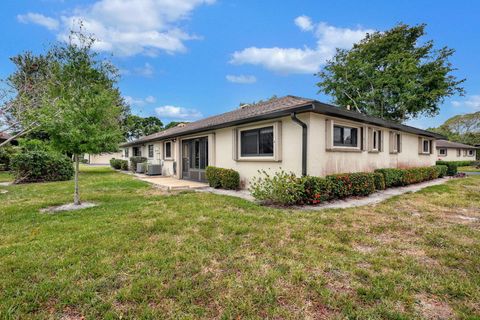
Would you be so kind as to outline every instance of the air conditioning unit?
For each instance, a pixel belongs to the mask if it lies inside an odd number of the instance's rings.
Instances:
[[[137,163],[136,172],[137,173],[144,173],[145,171],[145,164],[143,163]]]
[[[155,175],[161,175],[162,173],[162,165],[158,164],[148,164],[147,166],[147,170],[146,174],[150,176]]]

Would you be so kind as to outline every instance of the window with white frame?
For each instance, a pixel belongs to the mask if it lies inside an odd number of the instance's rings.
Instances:
[[[461,149],[457,149],[457,157],[461,157]]]
[[[474,150],[473,149],[469,149],[467,155],[470,156],[474,156]]]
[[[172,157],[172,142],[170,141],[168,141],[164,143],[164,158],[167,159],[171,159]]]
[[[429,154],[430,152],[430,141],[426,139],[423,139],[422,144],[422,152],[426,154]]]
[[[336,147],[351,147],[358,148],[359,129],[357,128],[340,125],[335,124],[333,130],[333,145]]]
[[[129,157],[129,148],[125,148],[124,151],[124,157],[127,158]]]
[[[440,148],[439,151],[439,155],[442,156],[446,156],[447,154],[447,149],[445,148]]]
[[[371,145],[371,151],[381,151],[382,135],[382,131],[377,129],[372,129],[370,145]]]
[[[141,148],[139,147],[135,147],[131,148],[133,149],[133,156],[139,156],[143,155],[141,153]]]
[[[150,145],[148,145],[148,156],[149,158],[153,158],[154,156],[154,145],[152,144]]]
[[[273,156],[274,152],[274,126],[268,126],[264,127],[247,130],[240,131],[240,151],[241,157],[269,157]]]
[[[394,132],[392,133],[392,137],[391,144],[392,142],[391,152],[396,153],[400,153],[401,151],[401,134],[399,133]]]

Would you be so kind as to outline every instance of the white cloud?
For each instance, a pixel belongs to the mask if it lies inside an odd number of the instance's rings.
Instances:
[[[470,95],[465,99],[461,101],[452,101],[452,105],[455,107],[460,108],[468,108],[473,110],[474,111],[480,111],[480,95]]]
[[[59,27],[59,21],[55,19],[36,13],[30,13],[32,12],[22,15],[17,15],[17,20],[22,23],[29,24],[27,23],[32,23],[40,25],[50,30],[57,30]]]
[[[226,77],[227,81],[234,83],[244,84],[248,84],[255,83],[257,80],[255,76],[251,75],[227,75]]]
[[[156,98],[152,96],[148,96],[144,98],[135,98],[131,96],[124,96],[124,99],[127,104],[131,106],[140,107],[144,106],[148,104],[152,104],[156,102]]]
[[[68,39],[70,29],[78,28],[78,22],[82,21],[84,29],[88,32],[94,34],[98,40],[95,45],[96,50],[113,52],[119,55],[128,56],[139,54],[154,56],[160,51],[171,53],[184,52],[186,48],[184,42],[188,40],[198,39],[197,36],[189,34],[180,27],[180,22],[188,18],[195,8],[201,5],[214,3],[214,0],[132,0],[128,1],[118,0],[100,0],[89,6],[78,8],[61,17],[61,30],[56,36],[61,40]]]
[[[322,22],[311,26],[310,30],[317,41],[315,48],[310,48],[306,46],[303,48],[286,48],[276,47],[268,48],[250,47],[233,53],[230,62],[234,64],[248,64],[261,66],[269,70],[285,74],[292,73],[313,73],[318,72],[323,64],[334,56],[336,48],[350,48],[356,42],[364,38],[367,33],[375,32],[371,29],[366,29],[359,27],[355,29],[334,27]],[[302,16],[303,29],[310,26],[305,22],[308,17]],[[299,25],[297,18],[295,22]]]
[[[138,75],[146,77],[150,77],[153,76],[154,72],[154,67],[148,62],[143,65],[145,66],[139,67],[134,69],[134,73]]]
[[[167,119],[172,121],[185,120],[196,120],[202,117],[202,114],[198,111],[194,109],[190,109],[186,108],[173,106],[169,105],[164,105],[166,106],[161,106],[156,108],[155,110],[157,114],[160,118]]]
[[[297,26],[303,31],[309,31],[313,29],[313,24],[310,17],[303,15],[298,17],[294,19],[294,21]]]

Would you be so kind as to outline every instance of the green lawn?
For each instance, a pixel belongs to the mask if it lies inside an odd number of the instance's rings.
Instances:
[[[8,194],[0,194],[0,319],[62,318],[67,319],[97,319],[220,318],[224,319],[279,318],[296,319],[309,318],[408,319],[417,318],[446,319],[451,318],[476,319],[480,317],[480,223],[472,218],[480,218],[480,177],[450,180],[446,185],[433,186],[418,193],[393,198],[379,205],[346,210],[310,211],[282,210],[262,207],[240,199],[203,193],[165,194],[143,182],[105,168],[83,168],[81,183],[83,199],[101,204],[95,208],[49,215],[39,213],[40,208],[66,203],[72,200],[73,182],[64,182],[8,186]]]
[[[0,182],[8,182],[13,180],[13,179],[12,175],[8,172],[4,171],[0,171]]]
[[[477,168],[473,166],[466,166],[462,167],[459,167],[458,170],[460,172],[480,172],[480,168]]]

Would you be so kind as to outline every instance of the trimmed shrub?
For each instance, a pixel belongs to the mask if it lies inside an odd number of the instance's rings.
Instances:
[[[238,172],[232,169],[221,169],[221,187],[224,189],[236,190],[239,189],[240,183],[240,177]]]
[[[438,177],[441,178],[445,176],[446,176],[448,168],[446,165],[436,165],[435,168],[437,169],[438,173]]]
[[[65,156],[39,150],[34,151],[26,151],[19,153],[12,157],[11,162],[11,166],[17,183],[53,181],[62,181],[72,179],[74,172],[73,164],[71,160]]]
[[[436,165],[446,165],[447,167],[447,175],[449,176],[453,176],[457,173],[458,165],[459,162],[455,161],[438,161],[437,160]]]
[[[123,170],[128,171],[129,167],[128,164],[128,160],[120,160],[120,165],[121,163],[120,169]]]
[[[374,172],[373,175],[375,187],[376,190],[385,190],[386,188],[385,179],[383,174],[378,172]]]
[[[299,179],[302,186],[302,190],[301,197],[299,201],[302,204],[318,204],[322,202],[327,201],[331,199],[331,183],[328,179],[312,176],[306,176]]]
[[[121,165],[120,161],[122,160],[113,158],[111,159],[110,160],[110,166],[115,169],[121,169]]]
[[[342,199],[351,196],[365,196],[375,192],[375,183],[374,179],[373,174],[369,173],[350,173],[331,175],[325,178],[330,181],[331,185],[331,194],[332,198],[337,199]]]
[[[147,162],[147,158],[145,157],[137,156],[134,156],[130,157],[130,169],[132,172],[136,172],[137,166],[138,163],[142,163]]]
[[[219,168],[211,166],[207,166],[206,171],[206,177],[210,187],[216,188],[220,188],[221,186],[221,178]]]
[[[303,186],[293,172],[288,173],[282,170],[277,172],[273,175],[268,174],[265,170],[258,170],[260,176],[253,178],[249,189],[253,196],[258,200],[264,201],[269,204],[286,205],[292,205],[300,202],[304,193]]]
[[[240,176],[238,172],[232,169],[218,168],[219,167],[208,166],[206,169],[206,177],[208,182],[211,187],[215,188],[219,188],[235,190],[239,189],[240,183]]]
[[[402,169],[390,168],[386,168],[382,169],[378,169],[374,171],[383,175],[384,177],[385,184],[386,188],[398,186],[402,186],[404,181],[403,178],[404,172]]]

